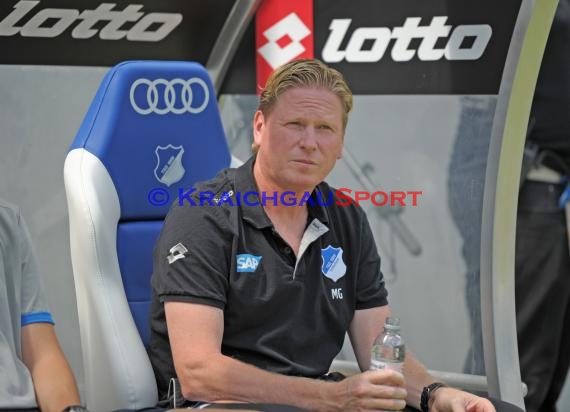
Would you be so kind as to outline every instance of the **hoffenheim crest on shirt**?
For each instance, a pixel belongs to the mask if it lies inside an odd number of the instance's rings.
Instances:
[[[157,146],[155,152],[157,160],[157,164],[154,170],[154,175],[159,182],[169,186],[181,180],[185,173],[185,170],[182,164],[182,156],[184,152],[184,148],[181,146],[174,146],[170,144],[166,146]]]
[[[345,275],[347,268],[342,258],[343,252],[341,247],[336,248],[329,245],[324,249],[321,250],[321,254],[323,262],[322,267],[322,272],[324,276],[334,281],[335,282],[339,279]]]

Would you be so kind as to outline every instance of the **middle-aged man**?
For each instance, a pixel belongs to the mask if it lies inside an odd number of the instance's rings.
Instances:
[[[372,344],[390,313],[379,258],[369,224],[362,209],[342,199],[323,181],[342,154],[344,134],[352,104],[352,94],[340,73],[317,60],[299,60],[284,65],[273,73],[261,94],[259,107],[253,119],[255,156],[240,168],[223,170],[217,177],[200,185],[183,206],[175,206],[169,214],[155,250],[150,353],[162,399],[173,395],[178,383],[184,398],[202,402],[231,401],[258,403],[283,404],[314,411],[348,411],[401,410],[408,405],[425,411],[490,412],[496,410],[490,400],[448,387],[440,387],[411,353],[407,355],[403,374],[390,370],[368,371]],[[333,359],[340,350],[347,330],[362,373],[334,382],[316,379],[326,374]]]

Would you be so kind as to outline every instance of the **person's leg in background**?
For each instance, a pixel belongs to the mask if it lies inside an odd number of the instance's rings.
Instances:
[[[564,213],[558,206],[558,200],[564,186],[539,182],[527,181],[521,189],[517,217],[515,287],[517,314],[517,323],[519,354],[522,379],[528,386],[528,394],[525,398],[526,412],[545,412],[556,411],[556,402],[563,386],[570,361],[569,317],[570,285],[570,265],[569,250]]]
[[[480,286],[480,251],[483,197],[486,167],[492,124],[496,102],[495,98],[476,96],[461,97],[460,116],[448,170],[448,203],[453,220],[461,236],[462,244],[462,255],[466,266],[465,279],[465,296],[471,336],[471,344],[468,351],[463,369],[464,373],[480,375],[485,375],[481,321]]]
[[[547,410],[554,411],[553,407],[557,402],[563,389],[569,368],[570,362],[570,336],[570,302],[567,302],[566,307],[566,314],[564,322],[563,320],[562,332],[562,336],[560,344],[561,349],[558,354],[558,359],[549,392],[545,398],[544,405],[547,405],[551,408]],[[566,276],[570,276],[570,272],[567,272]]]

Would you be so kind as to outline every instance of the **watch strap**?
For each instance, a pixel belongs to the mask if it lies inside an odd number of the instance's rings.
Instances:
[[[62,410],[62,412],[89,412],[88,409],[81,405],[71,405]]]
[[[446,387],[445,383],[438,382],[434,382],[429,385],[425,386],[422,391],[420,401],[420,407],[422,412],[429,412],[429,402],[430,398],[434,392],[438,389],[442,387]]]

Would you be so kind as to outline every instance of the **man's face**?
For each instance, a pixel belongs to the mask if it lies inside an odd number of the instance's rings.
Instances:
[[[277,186],[280,190],[310,191],[330,173],[337,159],[341,158],[344,134],[343,125],[343,110],[340,98],[332,92],[323,88],[292,88],[281,94],[271,112],[265,116],[259,110],[254,117],[254,139],[259,148],[256,163],[263,182]]]

